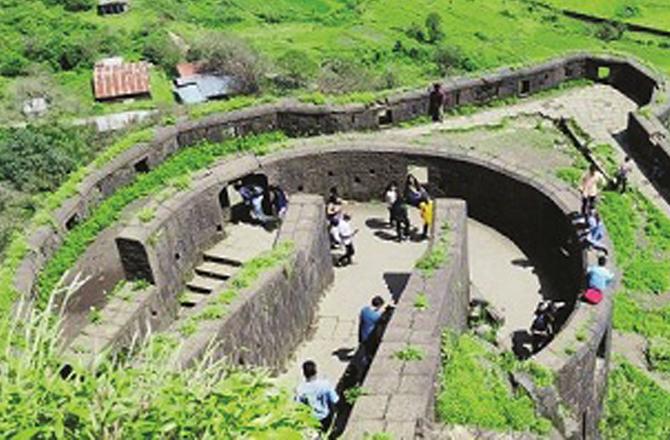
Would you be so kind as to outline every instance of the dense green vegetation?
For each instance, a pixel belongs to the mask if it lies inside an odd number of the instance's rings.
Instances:
[[[468,334],[459,337],[447,332],[443,338],[443,368],[439,394],[436,403],[437,414],[441,421],[451,424],[470,425],[501,431],[530,431],[542,434],[547,433],[551,427],[550,422],[536,415],[534,404],[530,398],[520,390],[510,392],[507,376],[510,366],[509,359],[486,348],[483,342]]]
[[[132,361],[121,358],[103,363],[96,371],[71,362],[72,372],[63,374],[63,360],[59,357],[55,325],[50,311],[34,313],[29,319],[12,323],[12,343],[0,353],[0,430],[5,438],[42,439],[111,439],[168,438],[191,439],[214,438],[283,438],[300,440],[315,423],[306,406],[296,404],[284,391],[273,386],[265,373],[253,370],[236,370],[219,362],[198,365],[189,370],[177,371],[170,359],[178,344],[169,338],[159,336],[138,350]]]
[[[633,366],[625,362],[621,362],[610,372],[609,379],[606,414],[601,423],[601,430],[603,437],[609,440],[640,439],[650,439],[661,440],[670,438],[670,420],[668,416],[670,412],[670,394]]]
[[[670,11],[666,2],[655,0],[593,0],[589,1],[575,0],[542,0],[542,3],[564,9],[628,23],[643,25],[662,30],[670,31]]]
[[[624,52],[638,57],[666,72],[670,71],[670,45],[667,38],[616,30],[611,32],[599,25],[587,24],[525,0],[473,0],[456,2],[448,0],[418,0],[409,3],[397,0],[333,0],[261,2],[254,0],[135,0],[129,12],[118,16],[98,16],[88,0],[69,0],[65,3],[42,0],[1,0],[3,12],[0,20],[0,99],[4,104],[0,119],[17,118],[19,105],[28,96],[47,95],[56,109],[67,114],[89,114],[133,108],[156,107],[165,109],[173,105],[169,83],[176,61],[195,58],[206,52],[196,50],[201,42],[233,41],[233,46],[246,54],[242,59],[253,63],[254,70],[260,73],[259,93],[277,95],[304,91],[328,93],[366,92],[408,86],[415,87],[448,72],[476,71],[546,59],[569,51],[584,50]],[[121,55],[130,60],[147,59],[157,66],[152,76],[153,100],[129,103],[95,104],[92,99],[90,83],[92,63],[108,55]],[[670,14],[670,7],[647,0],[632,1],[642,16],[660,21]],[[225,32],[249,43],[233,39],[211,32]],[[554,3],[571,4],[571,0],[554,0]],[[605,1],[589,2],[607,8]]]

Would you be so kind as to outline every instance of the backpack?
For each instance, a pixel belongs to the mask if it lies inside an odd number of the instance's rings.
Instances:
[[[598,304],[602,301],[603,297],[603,293],[598,289],[592,288],[588,288],[585,293],[583,297],[585,301],[589,303],[594,305]]]

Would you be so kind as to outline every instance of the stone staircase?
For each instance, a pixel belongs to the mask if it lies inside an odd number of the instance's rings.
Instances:
[[[261,227],[241,223],[231,225],[226,228],[227,237],[203,253],[203,262],[194,269],[191,279],[186,284],[186,289],[180,300],[181,309],[179,315],[182,316],[202,303],[212,294],[222,291],[227,281],[237,273],[242,265],[259,254],[272,248],[276,232],[269,232]]]

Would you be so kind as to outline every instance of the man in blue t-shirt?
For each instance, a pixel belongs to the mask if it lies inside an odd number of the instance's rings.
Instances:
[[[339,401],[339,397],[337,393],[330,383],[326,380],[317,378],[317,370],[316,365],[313,361],[309,360],[303,363],[302,367],[305,380],[297,387],[295,400],[311,407],[314,416],[320,422],[322,431],[327,432],[331,425],[333,420],[333,409],[335,404]]]
[[[608,286],[613,280],[614,276],[611,271],[605,267],[607,263],[607,258],[601,255],[598,259],[598,265],[589,267],[587,271],[588,284],[588,288],[600,290],[603,293]]]
[[[384,304],[383,298],[379,296],[375,296],[372,300],[371,305],[363,307],[359,316],[359,343],[364,344],[373,332],[378,322],[381,318],[383,313],[381,309]]]

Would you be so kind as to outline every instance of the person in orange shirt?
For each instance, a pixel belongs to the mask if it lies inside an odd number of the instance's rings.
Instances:
[[[582,177],[580,188],[582,199],[582,205],[581,209],[584,216],[586,216],[591,210],[595,209],[596,201],[599,191],[599,186],[603,184],[604,179],[603,175],[599,172],[597,166],[593,164],[589,167],[589,171]]]
[[[434,202],[430,198],[425,197],[419,204],[420,214],[423,221],[423,228],[422,239],[428,238],[428,231],[433,221]]]

